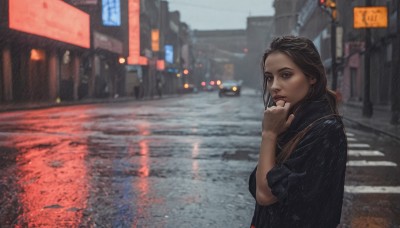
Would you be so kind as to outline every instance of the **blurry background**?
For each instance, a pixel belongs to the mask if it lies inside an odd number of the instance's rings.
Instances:
[[[134,84],[140,83],[140,97],[152,97],[156,92],[156,82],[161,81],[163,94],[173,94],[181,92],[189,85],[201,89],[218,81],[231,79],[242,80],[245,86],[261,89],[260,57],[273,37],[290,34],[304,36],[312,39],[319,50],[328,74],[330,88],[336,91],[342,101],[361,107],[364,116],[372,116],[373,104],[379,108],[393,111],[392,123],[397,122],[400,108],[399,81],[396,76],[398,59],[399,27],[396,23],[398,7],[397,1],[358,0],[346,1],[320,0],[283,0],[219,1],[145,0],[42,0],[33,2],[26,0],[1,0],[0,29],[0,57],[0,102],[59,101],[128,96],[132,96]],[[377,6],[381,8],[367,14],[362,13],[354,14],[353,9],[367,6]],[[361,20],[361,27],[353,24]],[[375,24],[384,20],[384,25]]]

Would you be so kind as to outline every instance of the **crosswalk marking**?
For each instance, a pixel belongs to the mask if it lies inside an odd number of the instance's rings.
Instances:
[[[358,140],[356,138],[348,137],[347,140],[349,142],[355,142]]]
[[[389,166],[396,167],[397,165],[396,163],[388,161],[373,161],[360,160],[356,161],[349,161],[347,162],[347,166]]]
[[[354,143],[358,141],[355,137],[353,133],[346,133],[348,144],[348,155],[354,157],[371,157],[375,156],[380,157],[386,156],[383,153],[377,150],[367,150],[371,147],[369,144],[359,143]],[[400,186],[355,186],[345,185],[344,189],[346,193],[353,194],[400,194]],[[356,167],[397,167],[397,163],[389,161],[378,161],[356,160],[351,160],[347,162],[347,166]]]
[[[383,156],[385,155],[381,152],[376,150],[350,150],[352,149],[348,150],[348,155],[351,156],[357,156],[355,157],[364,156]]]
[[[400,194],[400,186],[345,186],[345,192],[350,193],[385,193]]]
[[[349,143],[348,146],[350,148],[370,148],[370,145],[369,144],[359,143]]]

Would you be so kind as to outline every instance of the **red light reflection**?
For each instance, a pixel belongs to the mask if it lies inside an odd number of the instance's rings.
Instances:
[[[139,170],[139,177],[148,177],[149,175],[149,163],[148,165],[149,148],[146,140],[139,142],[140,150],[140,156],[141,154],[140,161],[140,166],[141,168]],[[147,188],[147,183],[145,183],[146,185],[146,190]]]
[[[139,218],[150,218],[150,213],[147,209],[150,203],[148,199],[149,191],[149,184],[148,180],[149,172],[149,148],[147,140],[143,140],[139,142],[140,153],[139,164],[140,166],[138,174],[138,179],[133,182],[133,187],[138,193],[137,202],[135,202],[136,208],[136,212],[135,219],[133,223],[133,227],[137,227],[139,222]],[[142,132],[148,132],[146,130]]]
[[[19,225],[30,227],[78,227],[82,219],[82,212],[86,208],[88,195],[87,182],[87,172],[84,159],[87,153],[87,148],[84,138],[80,137],[82,130],[79,123],[71,124],[67,117],[63,118],[49,118],[50,111],[34,111],[27,112],[22,121],[18,121],[18,125],[25,126],[29,126],[26,132],[16,135],[10,137],[20,152],[17,158],[18,174],[18,183],[22,191],[18,193],[19,201],[21,203],[22,213],[18,219]],[[53,134],[54,131],[64,134]],[[87,116],[79,116],[82,118],[87,118]],[[36,133],[39,129],[41,133]]]

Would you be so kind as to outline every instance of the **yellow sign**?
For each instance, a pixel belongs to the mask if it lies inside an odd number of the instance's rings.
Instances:
[[[354,28],[386,28],[388,25],[387,7],[383,6],[379,6],[377,7],[354,7],[353,12],[354,10]]]
[[[159,40],[160,36],[159,31],[158,29],[153,29],[151,30],[151,34],[152,44],[151,42],[152,51],[159,51]]]

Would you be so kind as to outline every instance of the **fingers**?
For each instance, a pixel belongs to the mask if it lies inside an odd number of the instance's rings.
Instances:
[[[283,100],[279,100],[276,102],[276,106],[279,107],[284,107],[285,103],[285,101]]]
[[[286,102],[283,107],[287,110],[289,110],[291,105],[289,102]]]

